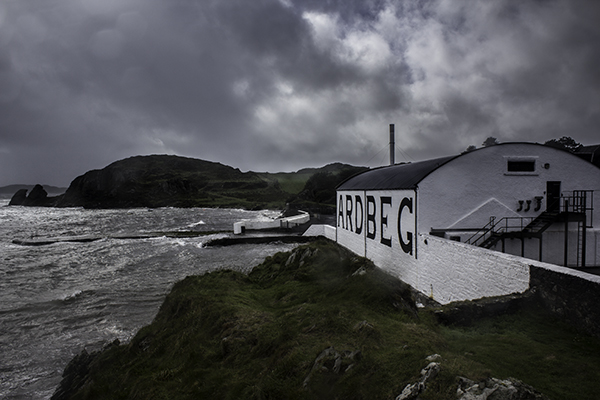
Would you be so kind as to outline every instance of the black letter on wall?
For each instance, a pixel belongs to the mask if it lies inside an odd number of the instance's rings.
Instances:
[[[355,195],[355,205],[356,203],[355,212],[355,225],[356,229],[355,233],[357,234],[361,234],[363,226],[364,214],[362,199],[359,195]],[[358,212],[360,209],[360,219],[358,214]],[[359,224],[360,221],[360,226]]]
[[[344,221],[343,202],[343,196],[341,195],[339,196],[338,207],[338,219],[337,221],[338,227],[344,228]],[[341,225],[340,222],[340,217],[341,219]]]
[[[400,205],[398,217],[398,236],[402,250],[406,253],[412,255],[413,253],[413,245],[412,247],[413,240],[413,236],[412,232],[407,232],[407,242],[404,242],[402,235],[401,224],[402,213],[404,208],[408,208],[409,211],[412,215],[412,210],[413,202],[412,198],[403,198],[403,199]]]
[[[351,218],[353,210],[352,209],[352,199],[351,195],[346,195],[346,229],[353,231],[352,226],[352,220]]]
[[[381,230],[381,243],[387,246],[391,247],[392,243],[391,238],[384,238],[383,235],[384,230],[384,226],[387,227],[388,220],[387,215],[386,213],[384,217],[384,204],[392,205],[392,201],[391,197],[387,196],[383,197],[383,195],[380,199],[381,204],[381,208],[380,212],[381,214],[380,218]]]
[[[367,207],[366,222],[367,238],[374,239],[376,235],[376,223],[375,219],[376,213],[376,203],[374,197],[369,195],[366,200],[367,202],[366,209]],[[372,221],[372,231],[370,230],[371,226]],[[372,213],[371,210],[371,204],[372,206]]]

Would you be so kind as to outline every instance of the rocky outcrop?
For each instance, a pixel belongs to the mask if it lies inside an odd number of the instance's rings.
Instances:
[[[98,354],[98,353],[89,353],[84,349],[83,351],[72,359],[65,368],[62,376],[63,378],[55,392],[51,398],[53,400],[64,400],[68,399],[82,387],[86,381],[89,371],[91,363]]]
[[[348,350],[339,352],[332,347],[329,347],[321,352],[314,361],[313,366],[310,372],[303,381],[303,389],[310,391],[313,386],[322,386],[314,383],[315,381],[320,383],[325,382],[330,386],[345,373],[351,370],[361,358],[361,350],[348,351]]]
[[[437,376],[441,369],[440,364],[436,361],[442,358],[436,354],[437,355],[430,356],[426,359],[431,362],[420,372],[421,378],[416,382],[412,384],[409,384],[405,387],[400,395],[396,397],[396,400],[418,400],[420,394],[426,390],[427,384]]]
[[[64,369],[62,377],[63,378],[50,400],[66,400],[70,398],[88,381],[90,369],[93,361],[104,351],[116,346],[120,345],[119,340],[116,340],[108,344],[100,351],[96,351],[89,353],[85,349],[71,360]]]
[[[9,203],[9,205],[24,205],[27,199],[27,194],[28,190],[26,189],[19,189],[12,197]]]
[[[457,396],[458,400],[548,400],[548,398],[537,391],[532,387],[520,381],[513,378],[502,380],[494,378],[489,378],[480,382],[476,382],[463,377],[459,377]]]
[[[42,185],[36,184],[27,196],[28,189],[20,189],[14,194],[9,203],[9,205],[34,206],[55,206],[59,200],[60,200],[61,196],[49,197],[47,192]]]
[[[532,387],[514,378],[509,378],[502,380],[492,377],[479,382],[473,381],[464,377],[457,377],[458,384],[457,393],[457,400],[550,400]],[[442,356],[435,354],[426,358],[426,361],[430,363],[420,372],[421,378],[414,383],[406,385],[401,394],[395,400],[418,400],[420,395],[426,391],[428,385],[437,377],[441,370],[441,364]]]

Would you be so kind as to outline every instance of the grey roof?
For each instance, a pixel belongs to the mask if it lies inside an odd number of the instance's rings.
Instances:
[[[599,167],[600,167],[600,145],[590,145],[588,146],[583,146],[576,150],[574,154],[585,160],[590,162]]]
[[[458,156],[457,155],[405,164],[401,164],[373,169],[359,174],[352,177],[343,182],[338,186],[337,190],[385,190],[412,189],[416,187],[418,183],[437,168]]]
[[[593,153],[599,150],[600,150],[600,144],[595,144],[597,145],[592,145],[582,146],[575,151],[575,153]]]

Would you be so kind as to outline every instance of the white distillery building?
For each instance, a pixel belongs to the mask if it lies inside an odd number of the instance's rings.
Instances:
[[[445,302],[525,291],[529,276],[507,266],[511,255],[554,264],[572,267],[600,266],[600,214],[593,211],[594,193],[600,191],[600,168],[566,151],[534,143],[505,143],[464,153],[460,155],[373,169],[348,179],[337,188],[337,206],[336,241],[358,254],[373,260],[375,264],[394,273],[420,291]],[[441,285],[462,285],[467,292],[438,290]],[[481,257],[499,260],[490,264],[495,271],[485,271]],[[477,287],[488,287],[488,291],[481,292]]]

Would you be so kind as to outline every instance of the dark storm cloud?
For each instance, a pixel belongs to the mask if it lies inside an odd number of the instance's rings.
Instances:
[[[0,2],[0,185],[19,182],[67,185],[73,177],[121,158],[139,154],[170,153],[219,161],[242,169],[265,170],[290,170],[340,161],[364,165],[387,144],[387,124],[396,122],[397,146],[414,160],[460,152],[471,144],[480,145],[488,135],[503,141],[542,141],[568,135],[583,143],[598,143],[600,120],[600,49],[599,6],[594,2],[558,0],[536,1],[459,2],[443,0],[416,1],[208,0],[49,0],[13,1]]]

